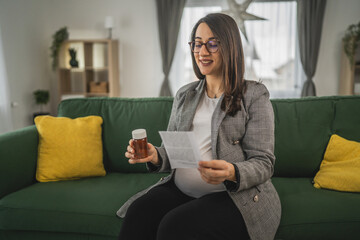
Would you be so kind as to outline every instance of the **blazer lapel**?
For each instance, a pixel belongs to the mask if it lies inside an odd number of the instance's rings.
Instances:
[[[204,84],[205,80],[199,80],[201,81],[197,87],[193,90],[188,91],[185,98],[182,110],[181,117],[178,129],[180,131],[190,131],[195,113],[200,100],[204,89]]]

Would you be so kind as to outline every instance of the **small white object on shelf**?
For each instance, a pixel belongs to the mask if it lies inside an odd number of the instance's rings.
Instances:
[[[105,25],[104,23],[105,28],[109,30],[109,34],[108,38],[111,39],[112,37],[112,28],[114,27],[114,23],[113,18],[112,16],[107,16],[105,19]]]

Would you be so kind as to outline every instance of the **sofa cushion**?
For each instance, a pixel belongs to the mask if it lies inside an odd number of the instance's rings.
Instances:
[[[319,167],[329,139],[331,135],[331,131],[334,115],[335,102],[328,98],[318,98],[310,97],[299,99],[282,99],[272,100],[275,120],[275,154],[276,158],[274,176],[279,177],[314,177]]]
[[[116,212],[123,203],[134,194],[139,191],[158,181],[165,174],[133,174],[111,173],[104,177],[90,178],[70,181],[38,183],[6,196],[0,200],[0,230],[10,230],[52,232],[69,233],[88,234],[108,236],[118,236],[120,229],[122,220],[116,216]]]
[[[276,235],[276,239],[345,239],[357,239],[360,235],[360,193],[348,193],[314,188],[312,184],[312,178],[273,178],[272,181],[280,197],[282,208],[282,213],[280,225]]]
[[[355,141],[350,141],[335,134],[331,136],[331,137],[325,153],[324,158],[321,164],[319,172],[316,175],[314,179],[314,187],[319,188],[323,188],[341,191],[360,192],[360,143]]]
[[[37,164],[36,179],[40,182],[67,180],[79,179],[83,177],[100,176],[105,176],[106,174],[103,163],[102,142],[102,138],[101,134],[102,130],[101,125],[103,122],[102,118],[98,116],[90,116],[73,119],[63,117],[39,116],[35,118],[35,122],[39,135],[38,158]]]
[[[164,97],[160,98],[140,98],[136,99],[120,98],[97,98],[69,99],[61,102],[57,115],[73,118],[89,115],[96,115],[100,116],[104,119],[103,128],[104,162],[106,169],[110,171],[121,172],[138,172],[146,173],[147,171],[145,164],[129,164],[124,155],[129,141],[132,137],[131,133],[133,129],[143,128],[147,130],[148,142],[160,147],[161,141],[158,131],[162,131],[166,130],[170,116],[172,106],[173,98],[169,97]]]

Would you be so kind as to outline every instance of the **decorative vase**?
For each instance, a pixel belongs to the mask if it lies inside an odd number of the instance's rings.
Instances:
[[[75,68],[79,67],[77,66],[79,65],[77,60],[76,59],[76,50],[72,48],[71,49],[70,47],[69,52],[71,58],[69,62],[70,66]]]

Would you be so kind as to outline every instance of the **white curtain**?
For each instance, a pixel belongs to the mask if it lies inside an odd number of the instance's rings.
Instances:
[[[5,65],[3,48],[1,30],[1,25],[0,27],[0,134],[3,133],[10,131],[13,129],[11,118],[11,113],[9,95],[9,90],[7,77]]]
[[[271,98],[279,98],[300,97],[301,88],[304,74],[302,68],[298,49],[297,26],[296,22],[297,6],[296,1],[272,1],[270,2],[254,2],[249,6],[248,11],[253,14],[268,19],[264,21],[246,21],[245,24],[249,42],[247,42],[243,36],[243,42],[246,59],[246,69],[245,76],[247,79],[260,80],[266,85],[270,92]]]

